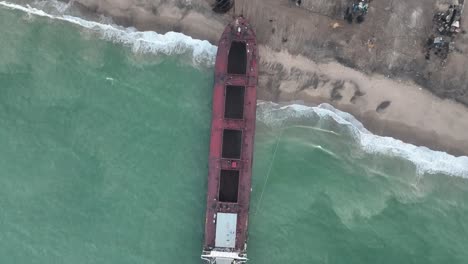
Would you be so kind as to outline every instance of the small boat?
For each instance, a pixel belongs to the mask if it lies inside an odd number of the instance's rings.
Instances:
[[[210,145],[205,231],[203,250],[201,258],[210,264],[238,264],[247,262],[247,234],[251,184],[256,112],[256,91],[258,80],[258,56],[255,32],[244,17],[240,16],[227,26],[219,41],[215,67],[215,77],[213,93],[213,103]]]

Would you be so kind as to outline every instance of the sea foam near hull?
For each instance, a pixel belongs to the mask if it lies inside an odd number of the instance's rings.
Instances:
[[[444,152],[434,151],[424,147],[415,146],[390,137],[383,137],[372,134],[358,120],[348,113],[338,110],[327,104],[322,104],[317,107],[312,107],[296,104],[283,106],[270,102],[258,102],[259,110],[257,114],[257,119],[269,125],[278,125],[296,118],[309,118],[332,119],[338,123],[349,127],[355,139],[366,152],[401,157],[414,163],[419,174],[429,173],[433,174],[440,173],[468,178],[468,157],[455,157]],[[0,6],[24,12],[30,14],[68,22],[99,33],[104,39],[129,46],[135,52],[171,55],[182,54],[190,54],[195,65],[201,64],[210,66],[214,63],[217,47],[204,40],[197,40],[180,33],[172,32],[161,34],[151,31],[140,32],[133,28],[126,28],[115,25],[85,20],[78,17],[67,15],[53,15],[31,6],[24,6],[0,0]],[[53,2],[58,12],[65,12],[69,6],[58,2]]]

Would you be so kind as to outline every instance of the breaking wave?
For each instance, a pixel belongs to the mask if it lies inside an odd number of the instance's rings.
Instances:
[[[431,150],[426,147],[420,147],[389,137],[384,137],[375,135],[370,132],[354,117],[348,113],[336,109],[332,106],[324,103],[316,107],[312,107],[296,104],[282,106],[278,104],[270,102],[258,101],[257,120],[267,125],[274,127],[279,127],[298,119],[316,119],[321,120],[331,118],[337,123],[348,127],[351,134],[365,152],[372,154],[382,154],[390,156],[400,157],[410,161],[416,166],[417,173],[421,175],[425,173],[434,174],[438,173],[466,178],[468,178],[468,156],[456,157],[444,152]]]
[[[305,118],[316,117],[320,119],[331,118],[337,123],[349,127],[353,136],[365,152],[382,154],[401,157],[414,163],[419,174],[430,173],[440,173],[468,178],[468,157],[455,157],[444,152],[434,151],[424,147],[415,146],[390,137],[383,137],[372,134],[356,119],[352,115],[338,110],[327,104],[322,104],[316,107],[311,107],[295,104],[283,106],[270,102],[258,102],[257,120],[268,125],[280,125],[289,120],[296,118]],[[213,65],[216,53],[217,47],[207,41],[194,39],[181,33],[171,32],[162,35],[152,31],[141,32],[133,28],[126,28],[111,24],[85,20],[78,17],[63,14],[70,5],[53,1],[59,14],[52,14],[28,5],[24,6],[0,0],[0,6],[24,12],[28,14],[68,22],[99,33],[103,39],[127,45],[135,52],[172,55],[177,54],[191,54],[194,64]]]
[[[137,31],[134,27],[126,28],[111,24],[101,23],[93,21],[89,21],[78,17],[62,14],[51,14],[44,11],[28,5],[24,6],[4,1],[0,1],[0,6],[7,8],[21,11],[29,14],[48,18],[68,22],[99,33],[103,39],[123,44],[129,46],[135,52],[171,55],[176,54],[190,54],[195,65],[202,64],[213,65],[215,56],[218,48],[205,40],[194,39],[181,33],[171,32],[164,34],[159,34],[153,31]],[[57,9],[63,12],[69,6],[61,4]]]

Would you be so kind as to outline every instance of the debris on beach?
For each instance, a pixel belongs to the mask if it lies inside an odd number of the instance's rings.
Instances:
[[[301,7],[302,3],[302,0],[291,0],[289,1],[299,7]]]
[[[369,5],[370,0],[352,0],[350,5],[346,9],[344,18],[350,23],[352,23],[355,18],[357,23],[362,23],[368,11]]]
[[[450,5],[448,9],[444,12],[439,12],[434,15],[434,25],[439,33],[443,35],[449,35],[456,34],[460,32],[460,24],[462,9],[463,5]]]
[[[341,27],[341,25],[337,22],[332,23],[330,24],[333,29],[335,29]]]
[[[225,13],[229,11],[234,5],[234,0],[216,0],[212,5],[212,10],[217,13]]]
[[[374,37],[369,39],[368,40],[366,43],[369,51],[371,51],[375,46],[376,38]]]
[[[431,35],[428,38],[425,46],[426,50],[426,59],[429,60],[432,54],[436,55],[442,62],[444,64],[450,52],[455,51],[455,39],[457,34],[461,31],[460,27],[461,17],[464,7],[464,0],[459,0],[457,4],[450,5],[446,10],[441,10],[434,15],[433,22],[433,27]]]

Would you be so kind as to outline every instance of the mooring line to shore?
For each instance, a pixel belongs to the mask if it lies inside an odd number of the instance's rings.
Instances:
[[[263,185],[261,194],[259,200],[254,216],[256,216],[260,208],[263,197],[266,187],[268,181],[270,176],[271,172],[276,156],[278,148],[282,134],[283,134],[284,128],[280,128],[280,133],[277,138],[276,143],[275,149],[270,164],[267,174],[266,178]]]

